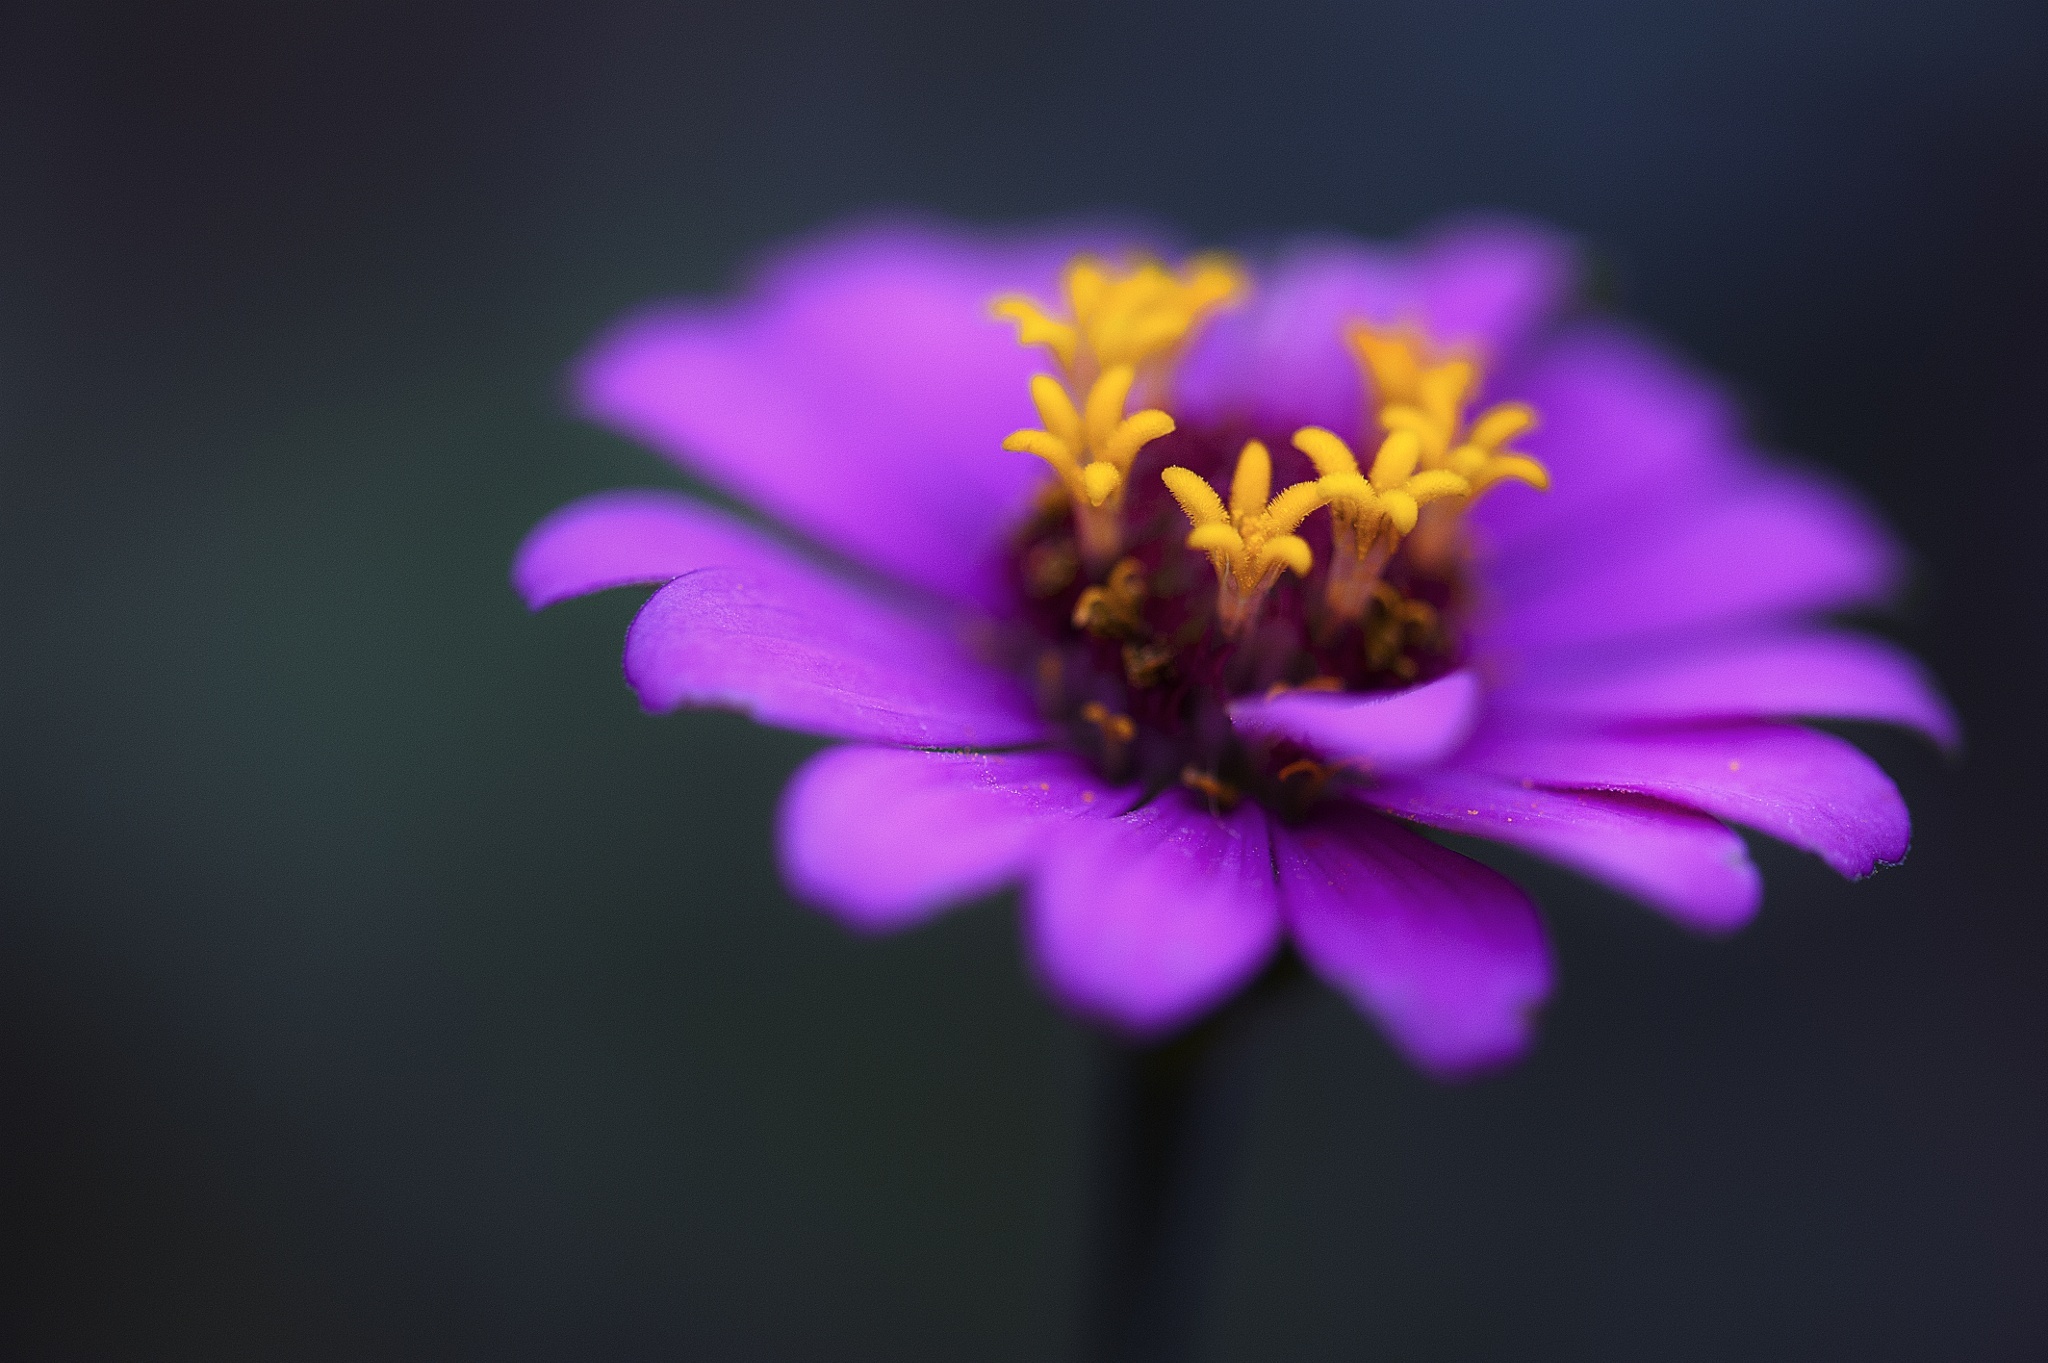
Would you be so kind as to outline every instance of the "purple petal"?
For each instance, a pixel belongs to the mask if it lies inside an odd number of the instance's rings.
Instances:
[[[1731,930],[1749,921],[1761,900],[1761,880],[1740,836],[1719,821],[1669,804],[1630,795],[1547,790],[1457,769],[1442,769],[1362,787],[1356,797],[1378,808],[1434,827],[1517,846],[1572,868],[1644,901],[1688,927],[1713,933]]]
[[[1493,493],[1475,511],[1493,609],[1489,636],[1517,653],[1552,645],[1568,650],[1627,637],[1870,602],[1886,593],[1896,577],[1899,559],[1887,535],[1855,500],[1823,481],[1773,470],[1744,443],[1734,405],[1717,389],[1641,337],[1605,324],[1576,327],[1545,347],[1516,387],[1542,413],[1542,425],[1523,443],[1553,471],[1548,494]]]
[[[1414,310],[1432,337],[1453,348],[1474,351],[1487,366],[1497,369],[1512,363],[1532,336],[1553,318],[1578,285],[1578,267],[1574,245],[1556,232],[1527,222],[1498,217],[1477,217],[1449,225],[1424,241],[1415,261],[1417,275]],[[1403,320],[1399,309],[1369,320],[1385,323]]]
[[[1035,965],[1051,991],[1072,1008],[1138,1035],[1171,1031],[1214,1006],[1252,978],[1278,945],[1280,922],[1265,816],[1254,804],[1218,816],[1174,790],[1145,807],[1119,818],[1070,823],[1048,843],[1027,904],[1027,931]]]
[[[583,498],[552,513],[531,532],[515,556],[512,582],[530,608],[537,610],[565,599],[614,587],[665,582],[697,568],[716,565],[743,566],[788,559],[789,552],[735,519],[676,493],[653,491],[615,491]]]
[[[1498,599],[1485,626],[1486,645],[1522,652],[1576,649],[1623,639],[1651,637],[1782,615],[1844,608],[1880,600],[1898,578],[1899,556],[1885,532],[1847,496],[1815,479],[1783,474],[1753,478],[1676,516],[1661,519],[1590,521],[1572,549],[1546,562],[1503,554],[1487,577]]]
[[[1277,862],[1289,929],[1309,965],[1383,1025],[1398,1048],[1426,1069],[1446,1077],[1505,1062],[1524,1052],[1532,1037],[1534,1015],[1551,988],[1553,966],[1534,907],[1520,889],[1501,875],[1369,811],[1334,803],[1307,825],[1276,831]]]
[[[1844,876],[1860,877],[1905,858],[1911,822],[1893,782],[1861,751],[1831,735],[1788,725],[1743,724],[1686,729],[1548,734],[1496,734],[1475,741],[1459,763],[1514,782],[1527,780],[1542,786],[1623,791],[1659,798],[1750,827],[1815,853]]]
[[[1958,720],[1920,664],[1901,650],[1873,638],[1831,631],[1809,630],[1743,638],[1596,665],[1570,662],[1521,679],[1491,702],[1500,707],[1604,721],[1685,721],[1772,718],[1812,718],[1874,721],[1911,727],[1951,750],[1961,741]]]
[[[1005,746],[1033,742],[1044,735],[1029,696],[1016,680],[975,660],[941,627],[788,556],[744,567],[711,567],[680,577],[650,598],[627,632],[625,674],[650,712],[690,705],[738,709],[765,723],[827,736],[935,747]]]
[[[883,931],[909,926],[956,902],[996,890],[1021,875],[1061,826],[1079,817],[1110,814],[1127,803],[1075,758],[1065,753],[974,754],[853,746],[828,749],[801,768],[784,794],[778,823],[783,872],[795,892],[859,930]]]
[[[1378,772],[1401,771],[1438,762],[1468,738],[1478,713],[1480,694],[1475,676],[1466,670],[1403,691],[1365,696],[1301,691],[1234,702],[1229,709],[1236,730],[1249,737],[1292,740],[1323,755]]]
[[[1704,486],[1715,487],[1758,466],[1742,440],[1736,407],[1720,389],[1646,338],[1609,323],[1577,324],[1543,345],[1526,368],[1508,376],[1499,397],[1528,401],[1540,415],[1540,426],[1517,442],[1550,468],[1553,484],[1545,494],[1505,486],[1489,494],[1473,511],[1472,520],[1505,561],[1525,557],[1547,562],[1580,543],[1590,526],[1637,524],[1687,506]]]
[[[1384,325],[1419,322],[1438,343],[1469,349],[1494,366],[1504,361],[1554,312],[1573,286],[1572,250],[1561,238],[1524,224],[1489,220],[1453,226],[1406,251],[1345,241],[1301,244],[1261,278],[1248,305],[1218,318],[1190,353],[1179,378],[1177,412],[1198,423],[1243,420],[1276,432],[1316,423],[1346,434],[1361,429],[1362,380],[1342,337],[1348,324],[1362,320]]]
[[[987,311],[996,295],[1017,289],[1050,299],[1059,265],[1082,240],[1074,235],[1011,242],[978,239],[933,225],[865,226],[806,244],[782,258],[740,302],[675,306],[630,321],[606,338],[582,364],[577,385],[585,410],[842,553],[955,600],[996,608],[1010,598],[999,565],[1001,540],[1044,470],[1037,460],[999,448],[1008,431],[1037,423],[1026,386],[1043,362]]]

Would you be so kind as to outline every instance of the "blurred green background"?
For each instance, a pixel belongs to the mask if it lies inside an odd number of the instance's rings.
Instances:
[[[1543,900],[1563,975],[1539,1051],[1508,1076],[1453,1089],[1418,1078],[1334,998],[1303,998],[1270,1028],[1212,1316],[1212,1359],[2032,1358],[2048,1352],[2048,932],[2042,908],[2042,374],[2048,371],[2048,11],[2016,4],[1279,3],[1227,6],[427,3],[133,3],[18,6],[0,45],[0,1163],[6,1354],[25,1359],[1045,1359],[1072,1348],[1081,1283],[1093,1042],[1024,980],[1007,900],[894,940],[858,941],[787,899],[770,857],[775,794],[812,745],[723,716],[642,717],[615,665],[632,592],[526,615],[504,581],[518,538],[555,504],[596,488],[679,481],[656,457],[567,417],[562,369],[610,318],[652,297],[726,290],[762,248],[857,209],[909,204],[988,223],[1108,207],[1150,213],[1226,245],[1311,227],[1395,236],[1462,207],[1540,214],[1583,236],[1608,297],[1736,385],[1764,436],[1864,486],[1921,559],[1915,594],[1891,628],[1930,659],[1964,712],[1972,751],[1954,768],[1911,741],[1865,734],[1915,804],[1913,860],[1861,887],[1770,846],[1766,913],[1737,939],[1707,944],[1572,878],[1516,864]]]

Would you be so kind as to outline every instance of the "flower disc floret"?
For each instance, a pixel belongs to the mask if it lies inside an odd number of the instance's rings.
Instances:
[[[1465,476],[1447,469],[1418,469],[1422,445],[1414,430],[1394,429],[1382,441],[1369,473],[1361,473],[1351,446],[1333,433],[1320,427],[1305,427],[1293,434],[1292,445],[1310,459],[1320,476],[1318,484],[1332,510],[1332,562],[1324,593],[1329,608],[1340,620],[1357,621],[1365,615],[1386,564],[1417,524],[1423,507],[1438,501],[1466,497],[1472,488]]]
[[[1121,504],[1132,461],[1144,446],[1174,431],[1174,420],[1157,406],[1126,414],[1134,387],[1163,388],[1166,367],[1197,326],[1241,291],[1240,273],[1222,257],[1204,257],[1177,274],[1150,260],[1127,271],[1118,273],[1092,257],[1081,257],[1067,267],[1063,283],[1069,313],[1063,321],[1029,298],[1007,295],[992,304],[992,313],[1015,324],[1020,345],[1044,348],[1061,372],[1033,376],[1030,393],[1042,425],[1014,432],[1002,443],[1005,450],[1034,454],[1051,466],[1072,505],[1082,555],[1098,570],[1112,563],[1121,549]]]
[[[1068,376],[1084,380],[1108,368],[1125,364],[1136,369],[1174,353],[1202,321],[1243,293],[1243,273],[1235,263],[1220,254],[1199,257],[1178,273],[1151,259],[1120,272],[1094,256],[1082,256],[1070,263],[1062,280],[1068,314],[1062,320],[1036,301],[1021,295],[1004,295],[991,306],[995,315],[1016,323],[1020,345],[1045,348]]]
[[[1467,425],[1466,410],[1481,378],[1478,363],[1464,356],[1440,354],[1416,329],[1380,330],[1363,323],[1350,328],[1346,338],[1374,396],[1377,426],[1388,434],[1404,430],[1415,436],[1415,464],[1425,470],[1449,470],[1464,477],[1474,498],[1501,479],[1514,479],[1542,491],[1549,486],[1549,472],[1535,459],[1503,446],[1537,426],[1537,413],[1525,403],[1505,402],[1489,407]]]
[[[1209,555],[1219,583],[1219,618],[1226,637],[1240,636],[1257,617],[1258,609],[1284,570],[1304,578],[1313,566],[1314,554],[1307,542],[1293,533],[1310,513],[1329,502],[1329,492],[1319,480],[1294,484],[1275,497],[1270,495],[1272,472],[1270,453],[1262,443],[1252,439],[1242,448],[1232,480],[1228,508],[1209,483],[1186,467],[1169,467],[1161,474],[1163,482],[1193,526],[1185,545]]]

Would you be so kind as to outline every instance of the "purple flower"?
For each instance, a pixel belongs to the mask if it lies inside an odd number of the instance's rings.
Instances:
[[[1888,777],[1851,744],[1791,721],[1824,717],[1901,724],[1952,746],[1956,720],[1911,658],[1816,618],[1883,599],[1901,567],[1886,533],[1840,489],[1755,454],[1723,395],[1631,330],[1568,310],[1575,271],[1565,243],[1530,226],[1458,225],[1398,251],[1335,240],[1296,246],[1254,270],[1218,257],[1171,268],[1084,234],[987,238],[932,225],[867,225],[811,241],[773,261],[738,302],[657,309],[621,325],[579,369],[583,408],[782,523],[780,537],[672,492],[607,492],[557,511],[521,547],[513,576],[531,607],[612,586],[662,583],[628,631],[624,673],[649,711],[711,705],[846,742],[807,763],[786,792],[779,831],[785,874],[798,893],[862,931],[904,928],[971,896],[1021,883],[1030,960],[1048,988],[1072,1009],[1142,1036],[1184,1025],[1256,976],[1286,941],[1425,1069],[1449,1075],[1503,1062],[1524,1050],[1554,974],[1541,922],[1518,886],[1416,831],[1416,825],[1493,839],[1560,862],[1704,933],[1733,930],[1757,910],[1760,881],[1734,823],[1812,851],[1851,878],[1905,856],[1909,816]]]

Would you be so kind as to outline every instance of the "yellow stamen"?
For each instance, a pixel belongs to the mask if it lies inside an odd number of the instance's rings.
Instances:
[[[1142,611],[1149,590],[1143,565],[1136,558],[1124,558],[1109,573],[1106,585],[1091,585],[1080,593],[1071,616],[1073,626],[1100,637],[1141,638],[1146,632]]]
[[[1101,759],[1111,770],[1122,771],[1129,746],[1137,735],[1136,723],[1129,715],[1111,711],[1099,702],[1090,701],[1081,707],[1080,718],[1097,730]],[[1084,801],[1090,798],[1084,793]]]
[[[1189,763],[1183,770],[1180,777],[1183,785],[1202,794],[1222,810],[1235,807],[1242,799],[1242,792],[1235,786]]]
[[[1081,718],[1101,731],[1105,741],[1119,745],[1129,743],[1136,735],[1135,721],[1128,715],[1109,711],[1107,707],[1098,702],[1091,701],[1081,707]]]
[[[1231,483],[1229,507],[1209,483],[1190,470],[1176,466],[1164,470],[1161,478],[1193,526],[1186,545],[1208,553],[1219,579],[1219,619],[1226,635],[1238,636],[1255,620],[1263,601],[1284,570],[1304,577],[1314,564],[1309,545],[1293,532],[1307,515],[1331,500],[1322,479],[1295,484],[1271,497],[1271,457],[1265,446],[1254,439],[1243,446]]]
[[[1283,681],[1273,683],[1265,692],[1265,698],[1270,700],[1282,695],[1297,691],[1315,693],[1331,693],[1344,691],[1344,684],[1341,678],[1325,674],[1320,674],[1297,686]]]
[[[1372,594],[1380,608],[1365,629],[1366,665],[1374,671],[1390,671],[1403,680],[1413,680],[1419,668],[1410,653],[1413,648],[1433,646],[1439,629],[1439,614],[1428,602],[1408,598],[1384,581],[1373,586]]]
[[[1200,257],[1179,273],[1147,259],[1120,273],[1085,255],[1068,266],[1062,288],[1071,320],[1061,320],[1030,299],[1009,295],[994,302],[992,313],[1015,324],[1020,344],[1045,348],[1061,373],[1035,375],[1030,388],[1042,428],[1016,431],[1003,442],[1006,450],[1036,455],[1051,466],[1072,501],[1082,556],[1098,572],[1117,558],[1122,546],[1121,507],[1130,467],[1144,446],[1175,430],[1172,416],[1154,406],[1126,415],[1133,390],[1143,382],[1148,392],[1163,391],[1165,372],[1197,325],[1242,292],[1242,272],[1222,257]]]
[[[1358,472],[1358,461],[1347,443],[1327,429],[1310,427],[1295,432],[1292,444],[1312,461],[1321,476],[1316,482],[1332,510],[1333,557],[1324,600],[1339,620],[1356,621],[1362,617],[1386,562],[1415,527],[1423,505],[1468,494],[1469,485],[1463,476],[1443,469],[1418,469],[1422,447],[1416,432],[1402,427],[1387,434],[1374,457],[1369,475]]]
[[[1115,558],[1121,547],[1120,514],[1123,488],[1131,464],[1143,446],[1175,429],[1173,420],[1166,412],[1152,408],[1127,416],[1123,410],[1134,376],[1129,366],[1116,366],[1099,376],[1088,391],[1084,405],[1078,410],[1067,388],[1050,375],[1040,374],[1031,380],[1031,394],[1041,420],[1041,428],[1016,430],[1003,441],[1004,450],[1032,454],[1047,461],[1066,489],[1073,504],[1083,556],[1097,569]]]
[[[1120,652],[1127,682],[1134,688],[1143,689],[1158,685],[1172,669],[1176,650],[1170,641],[1126,642]]]
[[[1541,464],[1525,454],[1505,448],[1507,442],[1535,427],[1537,417],[1525,403],[1502,403],[1486,409],[1466,426],[1466,410],[1482,379],[1478,364],[1465,356],[1436,354],[1415,329],[1380,330],[1360,322],[1350,328],[1346,337],[1372,393],[1379,429],[1388,434],[1405,430],[1415,437],[1415,460],[1423,470],[1448,470],[1467,480],[1466,503],[1503,478],[1521,481],[1540,490],[1548,489],[1548,474]]]
[[[1006,296],[996,300],[990,308],[994,316],[1013,322],[1017,326],[1019,343],[1027,347],[1043,346],[1058,359],[1063,368],[1072,368],[1075,361],[1078,333],[1074,326],[1053,319],[1031,300],[1016,296]]]
[[[1319,797],[1337,771],[1337,767],[1306,758],[1300,758],[1280,768],[1275,777],[1283,785],[1299,777],[1307,778],[1292,792],[1305,803],[1310,805]]]
[[[1437,352],[1416,328],[1380,329],[1358,322],[1345,335],[1370,391],[1377,429],[1385,436],[1370,479],[1376,488],[1396,482],[1400,490],[1378,497],[1386,525],[1401,537],[1416,534],[1407,556],[1419,565],[1438,570],[1458,549],[1460,513],[1494,484],[1512,479],[1544,491],[1550,485],[1547,470],[1536,460],[1506,445],[1536,424],[1536,413],[1524,403],[1502,403],[1486,409],[1467,424],[1467,409],[1482,380],[1479,365],[1467,356]],[[1340,545],[1327,596],[1340,618],[1356,620],[1368,600],[1365,595],[1399,542],[1367,538],[1346,553]],[[1346,511],[1337,509],[1339,539],[1344,539]],[[1457,478],[1457,486],[1432,474]]]
[[[997,314],[1018,323],[1020,344],[1046,346],[1070,373],[1089,359],[1099,368],[1123,364],[1139,367],[1178,346],[1202,320],[1243,291],[1243,274],[1228,258],[1214,255],[1199,257],[1177,274],[1156,261],[1142,259],[1120,274],[1093,257],[1079,257],[1068,268],[1062,285],[1073,323],[1058,323],[1028,299],[1010,297],[998,301]]]

